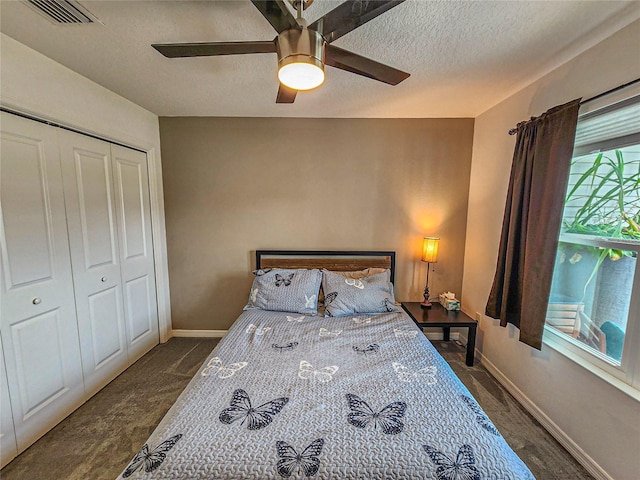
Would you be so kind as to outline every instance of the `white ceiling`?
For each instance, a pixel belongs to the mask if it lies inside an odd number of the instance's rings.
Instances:
[[[0,5],[0,31],[158,115],[169,116],[348,117],[474,117],[568,59],[640,16],[640,1],[443,1],[409,0],[337,40],[335,45],[411,73],[408,79],[394,87],[327,66],[325,84],[313,91],[299,93],[294,104],[275,104],[277,83],[275,53],[217,57],[167,59],[150,47],[151,43],[270,40],[277,34],[249,0],[171,1],[80,1],[105,24],[56,26],[19,1],[1,0]],[[316,0],[305,15],[310,23],[343,1]]]

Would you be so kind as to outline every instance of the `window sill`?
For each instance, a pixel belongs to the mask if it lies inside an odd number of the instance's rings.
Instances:
[[[543,343],[554,350],[590,372],[617,389],[639,402],[640,402],[640,390],[620,378],[591,362],[588,358],[591,354],[579,347],[574,345],[569,341],[563,338],[563,334],[556,332],[553,328],[545,326],[545,330],[543,339]]]
[[[572,243],[582,245],[591,246],[599,248],[609,248],[623,250],[628,250],[629,248],[633,248],[637,249],[640,245],[640,240],[603,237],[591,235],[580,234],[561,232],[559,238],[560,242]]]

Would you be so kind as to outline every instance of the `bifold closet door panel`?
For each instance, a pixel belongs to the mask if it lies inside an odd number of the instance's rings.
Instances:
[[[59,136],[73,274],[85,387],[89,397],[111,380],[128,366],[120,261],[110,147],[110,143],[60,129]]]
[[[4,363],[4,357],[2,349],[2,344],[0,339],[0,468],[5,465],[17,455],[17,447],[10,400],[6,375],[6,369]]]
[[[0,243],[2,263],[1,282],[1,331],[10,397],[18,450],[24,449],[82,403],[84,392],[63,191],[56,128],[2,112],[0,127],[1,135],[0,158],[0,208],[1,216]]]
[[[159,343],[159,337],[151,222],[147,162],[147,154],[115,145],[111,145],[113,172],[115,188],[117,220],[119,228],[119,245],[127,334],[129,361],[133,362]]]

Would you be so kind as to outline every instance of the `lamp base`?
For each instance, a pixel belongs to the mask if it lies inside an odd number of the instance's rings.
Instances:
[[[423,302],[421,302],[421,307],[425,309],[429,309],[432,305],[430,301],[429,282],[429,274],[430,264],[431,263],[427,262],[427,271],[425,287],[423,295]]]

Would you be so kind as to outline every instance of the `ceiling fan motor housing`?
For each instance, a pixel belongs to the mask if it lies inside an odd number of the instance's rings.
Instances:
[[[324,49],[325,41],[321,34],[305,27],[301,29],[288,29],[279,34],[276,40],[279,69],[291,63],[308,63],[316,65],[319,69],[324,69],[325,58],[324,57]]]

